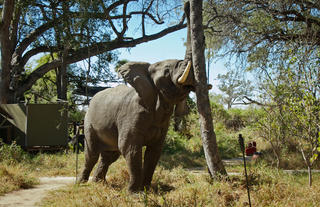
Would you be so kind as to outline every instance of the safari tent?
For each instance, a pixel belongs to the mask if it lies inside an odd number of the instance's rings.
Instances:
[[[19,145],[26,149],[47,148],[62,147],[67,145],[68,130],[67,113],[63,104],[0,104],[0,138],[6,143],[10,143],[14,140]]]

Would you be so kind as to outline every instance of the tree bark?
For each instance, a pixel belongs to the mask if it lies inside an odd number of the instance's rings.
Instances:
[[[11,54],[10,33],[10,24],[13,19],[13,17],[15,1],[4,1],[3,3],[3,7],[2,14],[0,22],[0,34],[1,62],[1,71],[0,92],[0,103],[9,103],[13,97],[13,94],[11,90],[10,92],[10,64],[8,64],[11,58]]]
[[[197,105],[200,117],[199,120],[200,124],[202,141],[206,159],[210,174],[214,177],[219,177],[219,175],[227,175],[225,168],[219,155],[216,140],[216,136],[214,130],[209,101],[207,82],[205,67],[204,47],[205,45],[204,38],[204,34],[202,22],[202,0],[190,0],[190,16],[191,34],[192,56],[194,72],[195,79],[196,83],[196,87]]]
[[[58,94],[58,99],[62,100],[67,101],[67,87],[68,83],[67,70],[67,63],[66,65],[65,61],[67,54],[68,46],[64,46],[67,48],[63,51],[62,58],[62,65],[58,68],[58,72],[59,76],[58,75],[59,81],[58,79],[60,88],[57,90]]]

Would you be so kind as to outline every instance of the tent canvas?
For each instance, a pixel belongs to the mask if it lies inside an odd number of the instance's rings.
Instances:
[[[18,138],[17,143],[27,148],[31,147],[52,146],[66,146],[67,144],[68,131],[67,126],[67,113],[63,104],[29,104],[25,105],[21,104],[2,104],[1,108],[11,116],[11,118],[6,117],[3,113],[0,114],[4,117],[14,126],[14,130],[22,132],[23,136]],[[15,139],[18,137],[12,137]]]

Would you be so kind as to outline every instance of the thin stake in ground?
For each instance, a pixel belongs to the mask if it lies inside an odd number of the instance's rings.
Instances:
[[[244,164],[245,175],[246,179],[246,185],[248,196],[249,206],[251,207],[251,202],[250,195],[249,184],[247,172],[246,167],[245,151],[244,148],[244,140],[241,133],[240,135],[239,133],[239,137],[238,139],[240,146],[240,148],[242,152]]]

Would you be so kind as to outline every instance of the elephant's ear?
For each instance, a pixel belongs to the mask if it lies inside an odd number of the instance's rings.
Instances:
[[[150,65],[149,63],[143,62],[128,62],[119,68],[118,71],[125,81],[129,83],[136,91],[141,99],[141,104],[149,109],[153,107],[154,107],[155,101],[155,92],[154,85],[149,74],[148,69]]]

